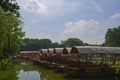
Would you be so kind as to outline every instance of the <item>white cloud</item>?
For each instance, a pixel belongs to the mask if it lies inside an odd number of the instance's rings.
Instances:
[[[48,17],[49,16],[50,18],[51,14],[53,16],[60,14],[59,13],[62,15],[63,13],[63,15],[68,12],[73,11],[78,9],[78,4],[79,5],[79,6],[82,5],[82,1],[81,3],[77,4],[79,3],[75,1],[71,2],[69,2],[65,0],[17,0],[17,1],[19,4],[22,10],[23,10],[34,13],[39,14],[44,14]]]
[[[47,7],[38,0],[19,0],[18,2],[21,8],[26,11],[38,14],[42,14],[47,12]]]
[[[75,12],[73,11],[79,8],[77,8],[78,4],[78,3],[75,2],[75,0],[72,4],[70,0],[69,2],[66,0],[41,0],[42,3],[46,5],[48,13],[47,11],[47,17],[53,17],[54,15],[54,17],[59,15],[60,16],[67,14],[71,12]],[[79,4],[79,5],[80,5],[81,4]]]
[[[120,18],[120,13],[117,13],[113,15],[109,18],[110,20]]]
[[[67,23],[64,25],[68,28],[73,26],[73,22],[67,22]]]
[[[100,23],[98,21],[92,20],[87,21],[85,20],[78,20],[80,21],[72,22],[67,22],[66,25],[66,31],[65,29],[64,33],[69,33],[67,32],[72,33],[80,33],[84,32],[88,30],[91,32],[95,32],[93,31],[97,29],[97,25]],[[69,25],[68,26],[68,24],[69,24]]]
[[[102,43],[104,41],[104,37],[103,36],[101,37],[100,33],[99,35],[100,27],[100,23],[97,21],[90,19],[92,20],[86,21],[88,20],[81,20],[74,22],[68,22],[65,24],[66,28],[65,29],[58,37],[60,39],[64,40],[71,37],[75,37],[79,38],[84,41],[90,43]]]
[[[61,0],[17,0],[17,1],[19,4],[21,8],[22,9],[26,11],[38,14],[44,14],[48,17],[52,17],[56,15],[56,17],[59,13],[62,14],[58,16],[60,16],[73,12],[79,10],[80,12],[80,10],[82,11],[83,9],[87,10],[85,9],[90,9],[94,7],[95,7],[95,10],[96,8],[98,12],[102,13],[103,11],[99,4],[98,4],[94,1],[90,0],[90,2],[88,1],[78,0],[80,1],[75,1]],[[89,3],[90,3],[94,6],[91,7],[90,5],[90,8],[86,8]]]
[[[95,2],[96,1],[91,0],[90,1],[96,8],[98,12],[103,13],[103,11],[100,5]]]

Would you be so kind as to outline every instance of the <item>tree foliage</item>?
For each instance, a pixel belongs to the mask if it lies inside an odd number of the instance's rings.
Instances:
[[[61,43],[55,42],[53,42],[49,39],[33,39],[25,38],[24,40],[24,44],[22,44],[21,48],[22,52],[24,49],[24,51],[28,50],[33,51],[33,50],[37,50],[45,48],[52,48],[63,47],[61,48],[67,47],[78,46],[82,46],[87,44],[85,43],[83,43],[80,39],[76,38],[70,38],[64,41],[61,41]]]
[[[19,13],[18,10],[20,8],[15,8],[18,7],[13,0],[0,0],[0,60],[5,59],[3,58],[7,58],[12,55],[16,53],[19,49],[21,42],[22,42],[21,39],[24,35],[24,32],[22,32],[22,28],[21,26],[22,22],[19,17],[18,14]]]
[[[61,41],[61,43],[65,45],[67,47],[79,46],[83,46],[84,45],[83,41],[77,38],[70,38],[64,41]]]
[[[55,43],[52,43],[51,47],[54,48],[56,48],[60,46],[58,42],[53,42]]]
[[[20,14],[18,10],[20,9],[17,3],[16,4],[16,0],[0,0],[0,6],[3,10],[4,9],[5,12],[10,12],[15,13],[13,14],[19,17]]]
[[[105,41],[104,45],[106,46],[119,47],[120,47],[120,26],[116,27],[118,28],[112,28],[108,29],[108,30],[105,36]]]
[[[32,39],[26,38],[22,41],[24,41],[24,44],[21,45],[21,50],[28,50],[32,51],[35,50],[39,50],[41,48],[47,48],[51,47],[52,41],[48,39]]]

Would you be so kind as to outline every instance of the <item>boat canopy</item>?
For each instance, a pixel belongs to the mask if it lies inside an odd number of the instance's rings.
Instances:
[[[70,53],[74,53],[85,54],[90,54],[94,53],[99,54],[120,54],[120,47],[107,47],[93,46],[76,46],[72,48]]]
[[[21,51],[18,53],[23,54],[27,54],[25,53],[30,54],[33,52],[34,53],[39,53],[39,51]]]
[[[49,48],[48,51],[48,53],[53,54],[55,53],[55,49],[53,48]]]
[[[39,51],[43,54],[47,54],[48,53],[48,49],[42,49]]]
[[[70,54],[71,48],[64,48],[62,52],[64,54]]]
[[[63,52],[63,48],[55,48],[55,53],[57,54],[61,54]]]

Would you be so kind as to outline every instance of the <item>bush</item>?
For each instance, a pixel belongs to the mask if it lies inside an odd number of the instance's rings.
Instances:
[[[120,67],[119,65],[116,69],[116,75],[115,79],[118,80],[120,80]]]
[[[11,68],[13,66],[11,61],[9,60],[11,59],[3,59],[0,63],[0,70],[5,70]]]

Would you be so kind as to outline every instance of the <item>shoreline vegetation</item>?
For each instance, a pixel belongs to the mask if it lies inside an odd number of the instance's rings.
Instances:
[[[120,67],[119,65],[116,69],[116,75],[115,80],[120,80]]]
[[[22,23],[21,17],[19,11],[20,8],[19,7],[17,3],[16,4],[16,0],[0,0],[0,69],[4,69],[3,70],[10,68],[12,65],[11,61],[11,57],[15,55],[19,50],[19,48],[22,42],[22,38],[24,37],[24,32],[22,31],[22,27],[23,21]]]

